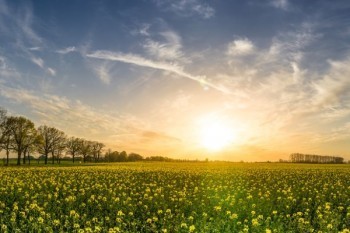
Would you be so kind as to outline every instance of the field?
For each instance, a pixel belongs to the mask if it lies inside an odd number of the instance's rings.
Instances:
[[[122,163],[110,165],[63,167],[0,167],[0,232],[349,232],[350,226],[350,165],[263,164],[217,163]]]

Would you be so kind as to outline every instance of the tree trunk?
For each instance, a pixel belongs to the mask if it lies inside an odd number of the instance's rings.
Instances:
[[[26,164],[26,158],[27,150],[26,148],[23,152],[23,164]]]
[[[52,163],[53,165],[55,160],[54,153],[54,152],[50,152],[52,153]]]
[[[73,160],[73,164],[75,161],[75,155],[76,154],[72,153]]]
[[[20,165],[21,163],[21,159],[22,151],[20,150],[18,150],[18,156],[17,161],[17,165]]]
[[[48,162],[48,151],[45,155],[45,164],[49,163]]]
[[[6,148],[6,166],[10,165],[9,164],[9,150],[10,149]]]
[[[28,164],[30,165],[31,160],[30,159],[30,155],[29,150],[27,154],[28,158]]]

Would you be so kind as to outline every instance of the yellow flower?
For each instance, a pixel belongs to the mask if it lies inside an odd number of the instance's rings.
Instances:
[[[194,227],[196,226],[192,225],[189,227],[189,232],[194,232],[196,228]]]

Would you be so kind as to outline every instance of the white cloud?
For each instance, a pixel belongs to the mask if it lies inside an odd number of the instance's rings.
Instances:
[[[206,4],[201,4],[197,3],[193,6],[193,10],[203,17],[206,18],[210,18],[214,16],[215,15],[215,11],[214,8],[213,8]]]
[[[149,29],[151,26],[152,25],[148,24],[144,23],[146,24],[142,24],[140,28],[133,30],[131,32],[132,35],[136,35],[138,34],[144,36],[150,36]]]
[[[233,41],[228,44],[227,49],[227,54],[230,55],[246,55],[252,53],[254,50],[254,44],[249,39],[245,38],[241,39],[238,39]]]
[[[84,137],[89,140],[98,140],[105,143],[109,146],[114,147],[116,143],[119,149],[134,150],[139,147],[142,151],[149,149],[154,150],[155,146],[161,139],[161,144],[166,147],[172,145],[172,143],[180,143],[178,139],[159,131],[155,131],[154,127],[150,127],[149,123],[134,116],[126,113],[118,113],[106,111],[100,108],[96,109],[78,100],[71,100],[63,96],[60,96],[31,91],[27,89],[18,88],[11,88],[0,83],[0,96],[21,105],[30,110],[34,118],[30,118],[37,124],[46,124],[61,129],[70,136]],[[164,145],[164,141],[168,141],[170,145]]]
[[[0,77],[10,78],[14,77],[15,78],[19,78],[20,76],[19,72],[15,69],[8,65],[7,60],[5,57],[0,56]]]
[[[114,61],[118,61],[131,64],[138,65],[138,66],[147,67],[170,72],[182,77],[184,77],[195,81],[205,86],[210,87],[221,92],[226,93],[230,92],[224,87],[213,84],[207,81],[204,76],[199,76],[193,75],[184,71],[183,68],[175,64],[155,61],[149,60],[134,54],[126,54],[117,52],[113,52],[107,51],[99,50],[92,53],[86,55],[87,57],[100,59]]]
[[[271,5],[275,7],[283,10],[287,10],[289,9],[289,5],[290,5],[288,0],[271,0]]]
[[[33,16],[32,9],[28,7],[26,7],[22,9],[22,13],[19,18],[18,16],[17,19],[17,24],[24,34],[31,44],[35,45],[40,44],[42,44],[43,40],[34,30],[32,27],[33,21]]]
[[[4,57],[0,56],[0,69],[6,69],[7,68],[6,59]]]
[[[299,66],[303,60],[305,52],[305,48],[310,45],[318,39],[321,36],[313,31],[315,31],[315,25],[308,23],[304,23],[294,30],[293,30],[279,34],[272,39],[272,43],[268,49],[261,50],[257,50],[257,56],[255,65],[260,66],[265,70],[270,69],[277,69],[275,68],[283,69],[283,67],[288,67],[292,64],[294,70],[295,65]]]
[[[31,51],[40,51],[43,49],[40,47],[32,47],[28,49]]]
[[[109,70],[106,65],[103,65],[96,67],[94,70],[96,74],[101,81],[106,84],[109,84],[111,80],[109,72]]]
[[[43,69],[44,67],[44,61],[40,58],[33,57],[32,56],[31,61],[38,66]]]
[[[52,68],[48,67],[47,70],[47,71],[50,75],[55,76],[56,75],[56,71]]]
[[[156,4],[163,9],[168,11],[172,11],[178,14],[179,15],[187,17],[190,16],[194,15],[198,15],[206,19],[213,17],[215,14],[215,9],[209,5],[201,2],[200,0],[181,0],[177,1],[167,0],[155,0]]]
[[[333,108],[343,104],[344,100],[350,101],[350,82],[349,78],[350,72],[350,59],[342,61],[329,61],[331,67],[327,75],[326,75],[321,79],[313,83],[314,90],[317,92],[315,96],[314,101],[317,106],[329,108]]]
[[[44,60],[40,58],[36,57],[31,57],[31,60],[32,62],[43,70],[45,71],[52,76],[55,76],[56,74],[56,70],[50,67],[46,67],[45,64]]]
[[[183,54],[181,50],[182,46],[181,42],[181,38],[179,35],[172,31],[164,31],[166,32],[161,32],[160,35],[165,39],[165,43],[155,41],[150,39],[146,40],[144,47],[149,54],[154,57],[161,60],[165,59],[166,60],[177,60],[182,58]]]
[[[83,135],[91,135],[92,138],[102,132],[106,133],[125,132],[129,126],[130,128],[129,122],[125,121],[125,125],[129,125],[124,127],[122,123],[123,121],[121,116],[112,116],[106,113],[101,114],[99,110],[94,109],[78,100],[73,101],[61,96],[38,93],[20,88],[12,88],[0,84],[0,95],[6,98],[29,107],[33,113],[39,117],[39,122],[42,124],[49,124],[60,128],[66,130],[71,133]]]
[[[55,51],[58,53],[62,54],[66,54],[77,51],[75,47],[73,46],[69,47],[68,47]]]

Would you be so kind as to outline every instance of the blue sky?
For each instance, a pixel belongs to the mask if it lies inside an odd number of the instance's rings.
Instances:
[[[113,149],[137,152],[146,155],[162,155],[181,158],[204,158],[236,160],[261,160],[287,158],[290,153],[297,152],[342,155],[349,160],[350,120],[350,1],[259,0],[231,1],[170,0],[116,1],[10,1],[0,0],[0,104],[12,114],[25,116],[33,120],[37,125],[46,124],[57,127],[70,135],[104,142]],[[202,144],[203,129],[218,122],[230,131],[231,137],[226,146],[219,151],[211,151]]]

